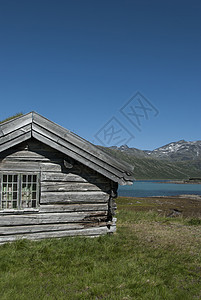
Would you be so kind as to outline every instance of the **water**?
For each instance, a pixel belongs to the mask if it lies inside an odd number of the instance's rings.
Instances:
[[[192,194],[201,195],[201,184],[180,184],[168,183],[168,181],[161,181],[157,180],[153,181],[149,180],[140,180],[134,182],[133,185],[129,186],[119,186],[118,193],[119,196],[136,197],[141,197],[162,196],[174,196],[184,194]]]

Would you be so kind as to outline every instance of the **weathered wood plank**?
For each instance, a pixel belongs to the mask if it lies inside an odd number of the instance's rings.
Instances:
[[[32,131],[28,132],[20,136],[1,145],[0,146],[0,152],[4,151],[18,144],[31,138],[31,132]]]
[[[32,132],[31,131],[31,124],[29,124],[22,127],[18,130],[13,132],[13,131],[6,135],[0,137],[0,145],[2,145],[6,143],[10,142],[18,137],[19,137],[25,134],[26,133]]]
[[[79,212],[92,211],[96,212],[101,211],[108,211],[108,204],[107,202],[105,203],[96,203],[90,204],[86,203],[82,204],[66,204],[62,205],[56,204],[47,205],[49,204],[40,205],[40,207],[36,209],[30,208],[22,209],[24,210],[8,209],[0,210],[0,216],[7,215],[11,215],[18,214],[18,215],[42,213],[56,213],[61,212],[59,213],[72,212]]]
[[[62,223],[83,222],[90,223],[90,217],[95,223],[95,218],[98,222],[98,220],[103,218],[107,216],[107,212],[106,211],[102,211],[96,212],[91,211],[89,212],[83,212],[61,213],[47,213],[35,214],[13,215],[7,215],[1,216],[0,221],[0,227],[3,226],[9,226],[30,225],[36,225]]]
[[[78,203],[85,202],[89,202],[93,203],[94,202],[106,202],[108,201],[110,196],[107,194],[103,192],[82,192],[76,191],[78,192],[63,192],[59,193],[57,192],[53,192],[41,193],[40,203],[42,204],[49,203],[73,203],[77,202]]]
[[[61,158],[64,156],[63,153],[58,152],[57,150],[50,147],[33,138],[14,146],[12,149],[7,150],[9,154],[15,153],[17,151],[24,151],[28,152],[30,151],[34,156],[34,154],[38,155],[42,157],[46,157],[54,158],[56,154],[56,156]],[[10,150],[10,153],[9,152]]]
[[[22,116],[18,118],[14,119],[11,120],[1,124],[0,127],[0,137],[1,137],[10,133],[11,132],[15,131],[27,125],[32,123],[32,113],[28,113],[28,114]]]
[[[0,157],[5,158],[20,160],[27,160],[31,159],[31,160],[35,159],[43,161],[49,161],[53,162],[58,161],[63,162],[64,158],[64,154],[57,151],[34,139],[31,139],[27,141],[9,149],[3,154],[4,156],[0,153]]]
[[[110,189],[110,185],[108,184],[99,184],[99,186],[89,183],[71,182],[43,182],[41,186],[41,192],[60,192],[79,191],[104,191],[109,193]]]
[[[84,174],[86,175],[75,174],[70,172],[66,173],[47,173],[43,172],[41,175],[41,181],[53,181],[62,182],[60,181],[69,182],[87,182],[89,181],[95,183],[107,183],[111,181],[105,177],[101,176],[100,177],[96,174],[97,175]],[[86,177],[81,177],[84,176]]]
[[[99,203],[95,203],[93,204],[75,204],[57,205],[40,205],[40,212],[42,213],[46,213],[66,212],[76,212],[95,211],[108,211],[108,203],[103,203],[97,204]]]
[[[20,162],[12,161],[14,162],[3,160],[4,161],[0,162],[0,170],[5,171],[20,171],[24,172],[33,171],[40,171],[40,164],[37,162],[29,162],[31,163],[24,162]]]
[[[40,165],[40,169],[41,171],[52,172],[62,172],[62,166],[61,164],[51,163],[45,163],[41,162]]]
[[[5,157],[7,158],[2,158],[2,161],[14,162],[18,163],[16,162],[25,162],[27,163],[32,162],[47,163],[51,163],[63,165],[63,160],[61,159],[55,159],[57,158],[53,159],[46,158],[44,157],[45,158],[40,157],[42,158],[35,156],[36,157],[32,156],[28,156],[30,157],[26,156],[22,157],[18,156],[19,157],[15,156],[17,157],[10,156]],[[1,160],[1,155],[0,158]]]
[[[22,161],[17,161],[13,160],[13,161],[8,160],[4,160],[0,162],[0,170],[9,171],[19,171],[23,172],[28,171],[42,171],[49,172],[47,171],[54,172],[61,172],[62,170],[62,166],[59,164],[47,162],[47,163],[35,161],[26,162]]]
[[[15,215],[34,214],[39,213],[39,208],[25,208],[23,209],[4,209],[0,210],[0,216],[9,215]]]
[[[22,160],[35,160],[45,162],[56,162],[63,162],[63,160],[59,154],[55,158],[55,154],[57,153],[54,152],[51,157],[47,155],[42,155],[39,153],[28,150],[12,149],[14,148],[7,150],[3,158],[0,153],[0,157],[1,157],[4,159],[16,160],[16,161],[20,160],[24,161]]]
[[[25,234],[21,235],[19,234],[15,235],[3,236],[0,237],[0,243],[12,242],[18,239],[28,239],[35,240],[47,238],[60,238],[68,236],[93,236],[93,237],[109,233],[112,233],[116,231],[116,227],[112,225],[109,229],[107,226],[102,226],[104,227],[99,227],[87,228],[71,230],[59,231],[45,232],[39,233]]]
[[[14,235],[19,234],[24,234],[42,232],[59,231],[77,229],[90,228],[97,227],[97,223],[90,224],[84,223],[70,223],[64,224],[58,223],[60,224],[44,224],[36,225],[12,226],[8,226],[0,227],[0,236],[4,236],[12,234]],[[99,227],[108,226],[115,226],[116,221],[111,221],[107,222],[103,221],[105,222],[99,222],[98,225]]]
[[[0,227],[0,236],[10,235],[10,234],[14,235],[19,234],[24,234],[41,232],[56,231],[70,230],[75,229],[80,229],[84,228],[84,225],[80,223],[69,223],[67,224],[50,224],[52,225],[47,224],[26,226],[10,226]]]

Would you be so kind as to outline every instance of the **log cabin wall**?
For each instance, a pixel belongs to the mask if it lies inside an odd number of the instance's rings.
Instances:
[[[24,182],[22,178],[27,178],[27,185],[34,189],[37,185],[37,191],[32,191],[32,195],[35,193],[31,201],[23,200],[23,206],[19,207],[12,203],[13,207],[9,207],[10,201],[6,202],[5,207],[1,207],[0,212],[0,243],[11,241],[21,238],[40,239],[50,237],[59,237],[75,235],[97,236],[97,235],[114,232],[116,228],[115,222],[114,213],[116,207],[114,199],[116,196],[118,185],[104,176],[76,161],[68,157],[56,150],[32,138],[29,140],[0,153],[1,194],[1,203],[3,203],[3,195],[7,192],[2,190],[4,185],[11,186],[11,190],[10,194],[14,195],[15,191],[13,186],[17,185],[17,193],[21,195],[16,198],[18,202],[22,196]],[[9,177],[12,181],[19,177],[14,183],[9,183]],[[8,182],[4,183],[5,177]]]

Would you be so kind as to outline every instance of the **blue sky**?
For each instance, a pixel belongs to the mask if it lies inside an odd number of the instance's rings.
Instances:
[[[200,140],[201,118],[201,9],[201,2],[196,0],[187,1],[125,0],[64,0],[0,0],[0,120],[19,112],[27,113],[31,111],[35,111],[86,139],[96,144],[113,145],[120,143],[126,143],[131,147],[143,149],[153,149],[173,141],[182,140]]]

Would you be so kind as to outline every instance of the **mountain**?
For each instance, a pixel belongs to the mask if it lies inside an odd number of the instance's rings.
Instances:
[[[135,155],[137,157],[145,157],[147,156],[148,158],[148,153],[147,155],[146,150],[144,151],[145,150],[140,150],[136,148],[130,148],[126,145],[123,145],[119,147],[116,146],[108,147],[113,150],[117,150],[121,152],[126,153],[131,155]]]
[[[201,141],[189,141],[181,140],[177,142],[173,142],[161,147],[156,149],[152,151],[147,152],[148,155],[152,157],[165,159],[169,159],[175,161],[179,161],[192,160],[201,159]]]
[[[148,157],[160,159],[166,159],[174,161],[178,161],[193,160],[201,159],[201,141],[189,141],[181,140],[177,142],[173,142],[155,149],[156,150],[150,151],[152,150],[140,150],[136,148],[130,148],[126,145],[123,145],[119,147],[115,146],[110,147],[110,149],[118,150],[125,153],[129,154],[134,155],[137,157]]]
[[[109,147],[104,147],[100,146],[101,149],[118,159],[121,159],[129,163],[134,166],[134,175],[136,179],[187,179],[190,177],[201,177],[201,141],[188,142],[183,140],[178,141],[170,143],[166,145],[160,147],[152,151],[146,150],[140,150],[136,148],[130,148],[126,145]]]

